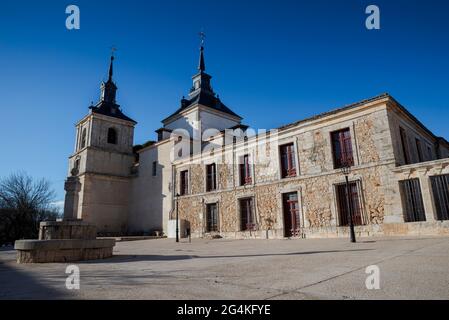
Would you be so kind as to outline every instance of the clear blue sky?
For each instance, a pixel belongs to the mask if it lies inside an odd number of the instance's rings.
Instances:
[[[224,102],[254,128],[271,128],[388,91],[436,134],[449,138],[449,1],[358,0],[300,1],[199,0],[193,1],[49,1],[7,1],[0,2],[0,109],[1,113],[0,140],[0,177],[22,169],[35,177],[45,177],[51,181],[60,201],[64,198],[63,184],[67,171],[67,158],[72,153],[74,144],[74,124],[87,113],[90,102],[98,99],[100,81],[106,77],[111,44],[118,47],[115,69],[115,79],[119,88],[118,101],[126,114],[139,122],[135,136],[136,144],[155,138],[154,130],[162,126],[159,121],[178,108],[181,97],[188,93],[198,60],[198,33],[203,27],[206,34],[206,68],[213,77],[213,86]],[[365,27],[365,7],[376,3],[381,9],[381,31],[368,31]],[[70,4],[79,5],[81,12],[81,31],[70,31],[65,28],[65,7]]]

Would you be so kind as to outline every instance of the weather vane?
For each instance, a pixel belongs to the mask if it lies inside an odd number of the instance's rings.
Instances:
[[[113,45],[111,48],[111,57],[114,57],[114,55],[117,50],[117,48]]]
[[[204,46],[204,44],[206,36],[204,32],[203,33],[203,29],[200,33],[199,31],[200,42],[201,46]]]

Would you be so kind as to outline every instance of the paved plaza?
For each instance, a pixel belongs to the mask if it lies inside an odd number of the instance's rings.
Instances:
[[[0,250],[0,299],[449,299],[449,237],[422,237],[418,238],[363,238],[356,244],[349,243],[347,239],[269,240],[193,240],[191,244],[184,240],[177,245],[172,239],[149,240],[117,243],[112,259],[76,263],[80,270],[80,290],[68,290],[65,285],[67,264],[53,264],[19,265],[15,263],[15,250]],[[366,266],[377,265],[380,271],[380,290],[370,290],[366,289]]]

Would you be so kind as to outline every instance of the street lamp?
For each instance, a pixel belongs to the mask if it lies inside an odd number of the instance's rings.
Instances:
[[[179,218],[178,201],[179,193],[177,193],[176,196],[176,241],[178,244],[179,240]]]
[[[348,177],[351,171],[351,165],[347,162],[345,162],[341,168],[341,172],[345,175],[346,183],[346,206],[348,214],[349,225],[350,231],[350,238],[352,243],[356,242],[353,219],[352,211],[352,207],[350,204],[349,177]]]

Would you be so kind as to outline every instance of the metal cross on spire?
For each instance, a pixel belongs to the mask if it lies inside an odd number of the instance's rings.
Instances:
[[[203,33],[203,29],[200,33],[199,31],[200,43],[201,47],[205,46],[204,45],[205,40],[206,36],[204,32]]]
[[[204,72],[205,70],[204,53],[203,54],[204,48],[205,33],[202,30],[199,34],[201,42],[200,45],[200,57],[199,62],[198,69],[200,72]]]
[[[114,55],[115,51],[117,51],[116,47],[114,46],[112,46],[111,49],[111,60],[109,70],[109,76],[108,81],[110,82],[112,81],[113,71],[113,62],[115,58]]]
[[[114,55],[117,50],[117,49],[114,45],[110,47],[111,51],[111,57],[114,58]]]

